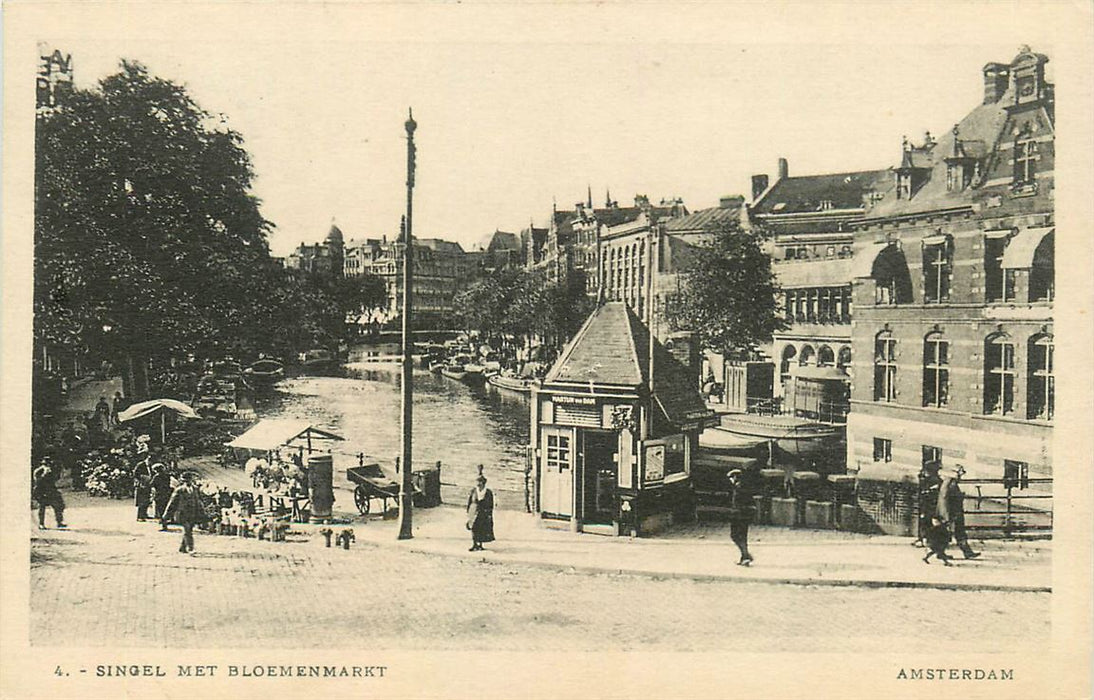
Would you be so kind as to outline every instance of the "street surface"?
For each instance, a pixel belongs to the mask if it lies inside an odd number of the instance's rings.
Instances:
[[[397,543],[381,546],[359,542],[349,551],[325,548],[317,532],[298,532],[285,544],[201,534],[196,537],[197,556],[178,554],[179,532],[159,533],[154,523],[135,523],[128,503],[70,495],[72,531],[33,529],[31,553],[31,644],[119,647],[340,647],[365,645],[378,649],[636,650],[865,651],[882,648],[935,652],[947,648],[990,652],[1040,646],[1050,638],[1050,594],[1006,591],[954,591],[913,588],[869,588],[659,579],[644,576],[584,573],[505,562],[399,551]]]

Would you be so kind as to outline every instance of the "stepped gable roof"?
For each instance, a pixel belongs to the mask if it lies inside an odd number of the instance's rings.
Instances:
[[[572,383],[583,385],[596,384],[640,388],[648,382],[650,333],[648,328],[624,302],[607,302],[593,312],[546,376],[545,384]],[[688,414],[707,413],[707,409],[686,369],[658,340],[654,339],[654,399],[670,421],[678,424],[689,420]]]
[[[714,207],[704,209],[679,217],[664,220],[664,229],[668,232],[704,231],[716,228],[735,222],[740,217],[740,207]]]
[[[801,213],[824,211],[821,203],[830,202],[832,209],[862,209],[864,197],[872,192],[892,189],[892,173],[887,169],[789,177],[778,181],[752,206],[752,212],[757,215]]]

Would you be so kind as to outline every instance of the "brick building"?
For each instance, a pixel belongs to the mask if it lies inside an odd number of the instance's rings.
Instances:
[[[892,188],[854,224],[853,302],[854,306],[852,405],[848,423],[848,465],[863,477],[905,481],[943,461],[963,463],[971,477],[1000,478],[1007,474],[1052,475],[1051,435],[1054,416],[1053,332],[1054,256],[1054,90],[1044,75],[1047,58],[1024,47],[1011,63],[988,63],[984,69],[984,100],[942,137],[926,136],[921,145],[904,142],[900,162],[891,170]]]

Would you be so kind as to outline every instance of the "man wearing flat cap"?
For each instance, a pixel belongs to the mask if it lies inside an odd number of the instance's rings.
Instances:
[[[937,516],[939,520],[951,529],[955,540],[962,551],[965,559],[972,559],[980,556],[980,552],[973,551],[968,542],[964,516],[964,495],[958,483],[965,472],[963,465],[958,464],[945,467],[939,472],[942,479],[937,502]]]

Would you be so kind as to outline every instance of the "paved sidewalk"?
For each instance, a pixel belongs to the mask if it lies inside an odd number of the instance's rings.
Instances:
[[[397,521],[374,519],[354,525],[356,541],[466,559],[528,564],[568,570],[636,574],[657,577],[825,585],[852,585],[872,587],[918,587],[963,590],[1051,591],[1051,541],[987,541],[974,543],[983,553],[977,560],[961,560],[959,550],[953,567],[921,561],[925,550],[911,546],[908,538],[756,526],[750,532],[750,549],[756,560],[750,568],[736,565],[738,553],[730,538],[727,524],[687,525],[653,538],[616,538],[547,529],[535,516],[511,511],[495,511],[495,542],[484,552],[469,552],[470,538],[465,528],[463,511],[455,506],[414,511],[414,539],[397,541]]]

